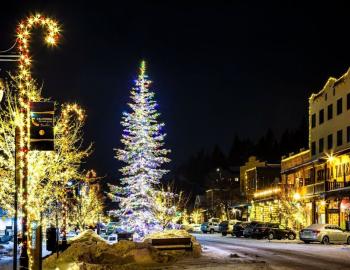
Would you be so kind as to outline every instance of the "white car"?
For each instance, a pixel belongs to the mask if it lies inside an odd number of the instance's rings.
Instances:
[[[330,224],[313,224],[300,231],[300,240],[304,241],[306,243],[315,242],[319,242],[326,245],[326,244],[333,243],[340,243],[344,244],[345,243],[349,245],[350,245],[350,232],[347,232],[341,229],[339,226]]]
[[[219,232],[219,223],[215,222],[204,222],[201,226],[201,231],[204,233],[208,233],[208,232],[212,234],[212,233],[217,232]]]

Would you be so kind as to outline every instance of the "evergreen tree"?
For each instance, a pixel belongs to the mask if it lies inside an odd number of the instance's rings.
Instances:
[[[121,187],[111,186],[116,199],[119,203],[119,210],[113,212],[120,218],[123,228],[128,231],[134,231],[134,238],[141,238],[153,231],[160,229],[159,222],[156,217],[155,213],[157,212],[155,185],[158,185],[162,177],[167,171],[161,168],[162,164],[170,161],[166,156],[170,150],[163,149],[165,134],[161,132],[165,123],[158,123],[159,114],[156,109],[157,104],[153,99],[155,94],[148,89],[151,83],[146,74],[146,69],[145,62],[142,60],[138,79],[135,81],[136,87],[132,89],[131,94],[132,102],[128,104],[131,110],[130,112],[124,112],[121,123],[124,129],[121,141],[124,146],[123,150],[118,148],[116,158],[127,164],[120,170],[123,175],[121,182]]]

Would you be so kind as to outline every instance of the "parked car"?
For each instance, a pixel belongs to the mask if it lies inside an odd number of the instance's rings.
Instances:
[[[219,223],[213,222],[205,222],[203,223],[202,223],[201,227],[201,231],[204,233],[208,233],[208,232],[210,233],[219,232]]]
[[[243,232],[245,229],[250,223],[251,222],[237,222],[233,227],[233,235],[235,235],[237,237],[243,237]]]
[[[233,237],[233,228],[236,223],[240,221],[237,220],[225,220],[227,221],[222,221],[219,225],[219,232],[221,232],[222,236],[226,236],[227,234],[231,234]]]
[[[260,223],[261,222],[253,221],[249,223],[246,227],[243,232],[243,236],[246,238],[248,238],[252,236],[253,229],[254,229],[256,225]]]
[[[207,221],[209,222],[220,223],[221,220],[218,218],[211,218]]]
[[[265,223],[258,223],[252,230],[251,237],[254,238],[258,239],[267,238],[268,234],[269,224],[270,226],[273,224]]]
[[[294,240],[296,237],[296,232],[293,230],[280,224],[278,224],[271,223],[268,225],[268,229],[267,238],[270,240],[275,239],[282,240],[280,239],[285,239]]]
[[[350,245],[350,232],[347,232],[341,229],[339,226],[330,224],[313,224],[305,228],[300,231],[300,239],[306,243],[315,242],[319,242],[323,244],[336,243],[345,243],[349,245]]]
[[[261,224],[257,224],[255,228],[253,230],[252,237],[254,238],[263,239],[261,238],[266,238],[270,240],[275,239],[282,240],[280,239],[285,239],[294,240],[296,237],[296,232],[284,226],[277,223],[263,223]]]

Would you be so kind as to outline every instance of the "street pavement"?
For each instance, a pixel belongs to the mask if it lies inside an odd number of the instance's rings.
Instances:
[[[193,234],[201,244],[205,254],[207,249],[211,255],[216,254],[218,259],[217,262],[219,263],[220,259],[225,260],[225,264],[243,264],[252,264],[246,269],[257,269],[253,263],[259,263],[259,269],[301,269],[305,270],[320,269],[330,269],[334,270],[341,269],[350,269],[350,246],[346,245],[338,245],[332,244],[326,246],[318,243],[310,244],[306,244],[298,240],[291,241],[287,240],[271,240],[273,241],[239,238],[235,238],[231,236],[224,237],[219,234]],[[231,261],[226,259],[231,257]],[[226,265],[226,269],[231,269]]]

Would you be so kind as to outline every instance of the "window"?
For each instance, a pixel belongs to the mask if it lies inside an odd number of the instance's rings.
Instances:
[[[311,124],[313,129],[316,125],[316,114],[313,114],[312,117],[312,122],[311,120],[312,123]]]
[[[331,105],[328,105],[327,114],[327,119],[329,120],[333,118],[333,104],[329,104]]]
[[[333,229],[339,231],[344,231],[338,226],[334,226]]]
[[[338,130],[337,133],[337,146],[341,146],[343,144],[342,137],[342,130]]]
[[[322,124],[324,121],[324,109],[321,109],[319,112],[319,124]]]
[[[316,153],[316,142],[312,142],[311,147],[311,151],[313,157]]]
[[[350,108],[350,93],[348,93],[347,96],[347,110],[349,110]]]
[[[329,134],[327,138],[327,142],[328,150],[333,148],[333,134]]]
[[[320,139],[319,140],[319,153],[322,153],[324,149],[324,139],[322,138]]]
[[[337,100],[337,115],[338,115],[342,113],[342,98],[341,98]]]

